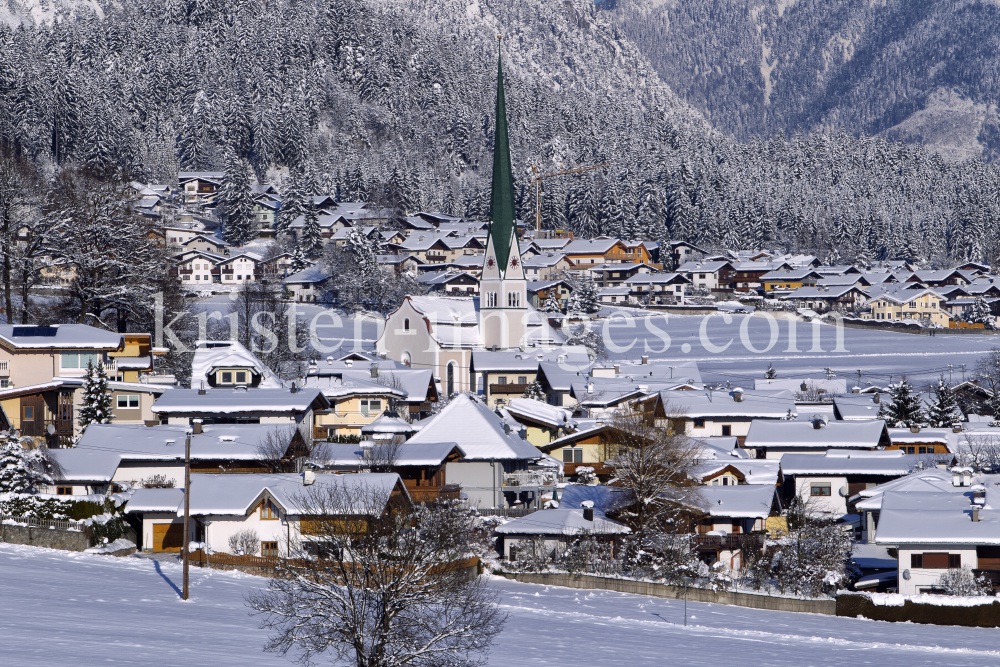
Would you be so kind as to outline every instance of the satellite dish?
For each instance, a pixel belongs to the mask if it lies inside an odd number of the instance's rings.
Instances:
[[[842,497],[848,497],[849,493],[848,486],[844,486],[839,489],[839,495]]]
[[[902,578],[907,581],[911,579],[911,574],[909,569],[905,569],[902,573]]]
[[[46,427],[46,431],[50,436],[55,434],[56,433],[56,429],[54,425],[50,423]]]

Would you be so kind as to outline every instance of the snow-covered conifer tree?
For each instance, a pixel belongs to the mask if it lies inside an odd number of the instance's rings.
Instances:
[[[595,282],[588,275],[575,281],[567,305],[567,312],[571,313],[588,314],[592,314],[597,312],[601,309],[599,291]]]
[[[927,413],[928,423],[933,427],[948,427],[961,416],[956,398],[952,389],[945,381],[942,374],[937,384],[933,387],[934,401]]]
[[[318,213],[314,207],[310,206],[306,209],[305,220],[305,224],[299,240],[298,247],[304,255],[310,258],[318,257],[323,248],[323,242],[322,231],[320,226]]]
[[[31,450],[25,449],[20,439],[12,430],[0,435],[0,493],[31,493],[37,491],[37,485],[43,483],[51,483],[52,479],[48,472],[48,465],[41,450],[36,448]]]
[[[219,203],[222,208],[225,220],[223,234],[224,240],[233,245],[244,245],[256,237],[253,208],[254,204],[250,175],[251,171],[250,166],[246,161],[238,157],[231,149],[227,154],[225,177],[219,197]]]
[[[773,364],[769,363],[769,365],[765,373],[765,379],[775,379],[777,376],[777,372],[775,368],[774,370]]]
[[[88,363],[88,367],[84,385],[83,405],[80,410],[79,421],[81,428],[86,428],[90,423],[110,424],[113,418],[111,394],[109,390],[108,379],[102,362],[98,362],[96,369],[92,363]]]
[[[913,393],[912,388],[906,381],[905,376],[900,383],[891,387],[890,394],[891,401],[883,401],[877,417],[884,420],[889,427],[907,427],[921,424],[926,420],[922,412],[919,395]]]

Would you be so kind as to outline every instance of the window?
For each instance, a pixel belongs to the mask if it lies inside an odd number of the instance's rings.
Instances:
[[[816,497],[827,497],[831,496],[831,483],[813,483],[811,486],[811,496]]]
[[[220,382],[224,384],[232,384],[232,371],[223,371],[220,373],[221,377]]]
[[[961,555],[938,552],[933,553],[911,554],[911,568],[936,569],[956,569],[961,568]]]
[[[499,376],[497,379],[497,384],[504,385],[508,384],[507,383],[507,377],[505,376]]]
[[[525,376],[518,376],[518,384],[527,384],[527,377]]]
[[[23,406],[22,411],[22,421],[34,421],[34,406],[29,405],[27,406]]]
[[[61,486],[57,488],[57,495],[73,495],[73,488],[70,486]]]
[[[270,500],[265,500],[261,505],[261,520],[277,520],[279,517],[277,509]]]
[[[725,436],[731,436],[731,425],[723,425],[722,428],[722,435]]]
[[[563,448],[563,463],[583,463],[583,452],[582,448]]]
[[[275,541],[262,541],[261,543],[262,557],[269,557],[274,558],[278,557],[278,543]]]
[[[138,409],[140,405],[139,395],[117,395],[117,405],[118,409]]]
[[[0,388],[6,388],[10,387],[10,380],[7,378],[2,378],[4,379],[0,379]]]
[[[508,293],[508,307],[512,307],[515,308],[520,307],[520,297],[519,292],[514,291]]]
[[[246,384],[247,380],[247,375],[246,371],[237,371],[235,375],[236,375],[236,384]]]
[[[907,447],[902,448],[905,449],[907,454],[914,454],[915,452],[915,447],[911,446],[907,446]]]
[[[694,428],[704,428],[705,426],[705,420],[703,419],[695,419],[693,420],[694,426]]]
[[[408,318],[404,319],[403,327],[404,331],[409,331],[410,329],[410,322]]]
[[[455,363],[449,363],[447,367],[447,377],[446,381],[447,393],[448,396],[452,396],[455,392]]]
[[[360,403],[361,409],[361,414],[366,417],[379,414],[382,410],[381,405],[381,399],[361,399]]]
[[[923,454],[930,453],[934,453],[934,447],[921,446],[919,447],[918,448],[918,453]]]
[[[61,369],[87,369],[88,363],[96,366],[98,362],[98,355],[94,353],[61,353]]]

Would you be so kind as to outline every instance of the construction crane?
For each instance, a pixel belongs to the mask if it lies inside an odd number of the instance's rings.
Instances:
[[[536,206],[536,231],[541,231],[541,198],[540,194],[541,188],[541,181],[548,178],[565,175],[576,174],[609,166],[614,162],[609,162],[596,165],[587,166],[540,175],[538,168],[534,165],[531,167],[534,174],[533,180],[535,184]]]

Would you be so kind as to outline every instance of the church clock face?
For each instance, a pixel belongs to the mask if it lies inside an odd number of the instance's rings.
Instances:
[[[486,263],[487,267],[492,268],[495,266],[495,260],[491,257],[486,260]]]
[[[518,261],[516,258],[512,258],[510,264],[510,265],[512,268],[516,268],[518,265]]]

